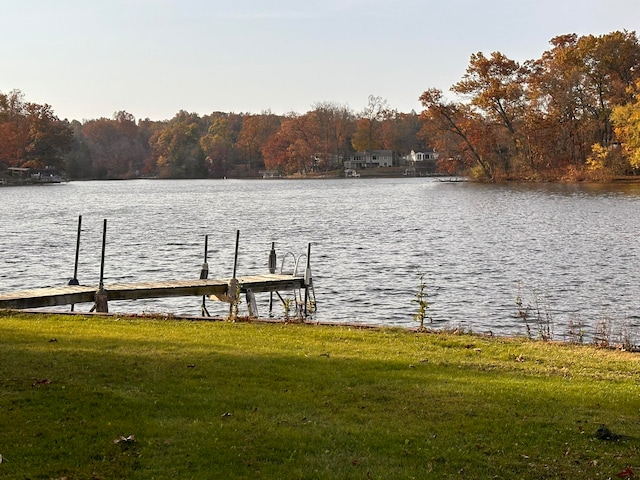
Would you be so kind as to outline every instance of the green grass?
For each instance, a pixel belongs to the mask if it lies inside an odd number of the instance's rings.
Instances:
[[[0,479],[180,479],[301,478],[380,479],[439,478],[561,479],[609,478],[630,467],[640,474],[640,356],[632,353],[518,339],[490,339],[467,335],[417,333],[396,329],[373,330],[331,326],[181,321],[106,317],[0,314]],[[601,441],[594,434],[603,423],[621,438]],[[118,438],[132,435],[135,441],[114,443]]]

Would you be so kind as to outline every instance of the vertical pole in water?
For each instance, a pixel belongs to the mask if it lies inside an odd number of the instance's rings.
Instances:
[[[79,285],[79,282],[77,278],[78,265],[79,261],[79,254],[81,233],[82,215],[79,215],[78,221],[77,238],[75,256],[74,269],[74,273],[73,278],[69,280],[68,285]],[[72,304],[70,309],[73,313],[74,309],[74,304]]]
[[[237,268],[238,253],[239,247],[239,238],[240,232],[241,231],[237,230],[236,235],[235,252],[234,257],[233,278],[236,278]]]
[[[96,294],[96,302],[95,307],[97,312],[104,313],[108,313],[107,293],[104,288],[104,271],[105,255],[106,239],[107,219],[104,218],[103,230],[101,260],[100,273],[99,286],[98,290]]]
[[[208,265],[207,261],[208,249],[208,235],[205,235],[204,258],[204,263],[203,263],[200,275],[200,279],[208,279]],[[210,316],[205,304],[206,296],[203,294],[202,299],[201,312],[203,316]]]
[[[101,261],[100,272],[99,285],[99,289],[103,289],[104,285],[104,269],[105,257],[106,237],[107,219],[104,219],[103,224],[102,248],[101,253]]]
[[[234,306],[238,306],[239,298],[237,290],[238,283],[236,278],[237,270],[237,266],[239,245],[239,241],[240,231],[237,229],[236,236],[235,250],[234,257],[233,276],[229,284],[228,289],[231,291],[228,291],[228,296],[231,300],[230,304],[229,317],[233,320],[233,314]]]
[[[78,222],[77,237],[75,257],[74,270],[74,275],[72,279],[69,283],[71,285],[78,285],[79,283],[77,279],[77,273],[78,269],[79,257],[80,241],[81,235],[82,215],[79,215]]]
[[[277,259],[275,249],[275,242],[272,242],[271,250],[269,256],[269,272],[273,275],[276,271],[276,267]],[[269,313],[272,314],[273,300],[273,291],[270,291],[269,309]]]
[[[310,259],[311,249],[311,243],[309,243],[307,253],[307,263],[305,271],[305,285],[304,308],[304,312],[306,318],[308,311],[307,306],[308,304],[309,288],[311,280]]]

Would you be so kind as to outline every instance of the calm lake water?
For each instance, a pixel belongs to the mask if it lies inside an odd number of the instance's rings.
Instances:
[[[306,253],[309,241],[318,309],[316,321],[415,326],[415,296],[423,273],[430,316],[435,327],[470,329],[478,333],[525,334],[524,322],[517,318],[516,298],[520,295],[526,305],[539,308],[541,316],[551,315],[555,337],[564,338],[570,322],[584,322],[587,330],[603,317],[635,327],[640,326],[640,248],[636,232],[640,221],[640,185],[600,186],[570,185],[484,185],[427,178],[323,180],[234,180],[86,182],[0,189],[0,291],[66,284],[73,275],[78,215],[83,215],[83,226],[78,277],[81,284],[98,284],[103,219],[108,219],[105,273],[105,283],[199,278],[204,252],[204,236],[209,235],[209,278],[232,276],[236,230],[240,230],[238,275],[266,273],[271,242],[275,242],[280,261],[285,252]],[[199,315],[200,298],[188,298],[109,303],[111,312],[153,312]],[[225,315],[227,305],[207,302],[211,314]],[[258,297],[260,315],[266,317],[268,294]],[[75,310],[88,311],[91,305],[78,305]],[[273,312],[282,316],[280,305]]]

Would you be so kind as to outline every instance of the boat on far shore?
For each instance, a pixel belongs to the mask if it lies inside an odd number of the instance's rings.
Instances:
[[[9,167],[6,172],[0,175],[0,186],[36,185],[41,184],[51,184],[62,183],[67,181],[57,170],[49,168],[41,170],[29,168],[15,167]]]

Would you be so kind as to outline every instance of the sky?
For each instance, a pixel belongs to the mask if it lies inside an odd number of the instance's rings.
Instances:
[[[306,113],[319,103],[330,102],[360,112],[366,107],[370,94],[386,100],[389,106],[401,112],[422,111],[418,97],[429,87],[446,91],[463,77],[472,53],[498,51],[519,62],[540,57],[553,37],[568,33],[601,35],[618,30],[640,31],[640,0],[207,0],[0,0],[0,93],[20,90],[28,102],[50,105],[58,118],[80,121],[112,116],[123,109],[138,119],[167,120],[181,110],[206,115],[216,111],[242,113]]]

